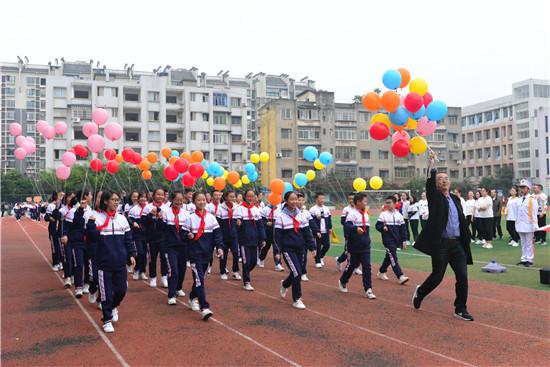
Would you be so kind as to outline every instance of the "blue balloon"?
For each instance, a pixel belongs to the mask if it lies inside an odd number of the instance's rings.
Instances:
[[[293,187],[291,183],[287,182],[285,182],[284,186],[284,190],[283,195],[287,193],[288,192],[289,192],[293,191]],[[307,177],[306,178],[307,180]]]
[[[421,107],[417,112],[413,113],[411,113],[408,111],[409,116],[413,119],[417,120],[424,116],[425,112],[425,108],[426,107],[422,106]]]
[[[244,167],[244,168],[248,175],[250,175],[255,172],[256,172],[256,168],[254,164],[252,163],[247,163]]]
[[[387,70],[383,75],[383,76],[382,80],[385,87],[389,89],[394,90],[400,87],[402,79],[401,75],[398,70],[390,69],[392,70]]]
[[[179,157],[180,154],[179,153],[177,150],[172,150],[171,155],[171,156],[175,157]]]
[[[206,159],[204,159],[201,161],[201,165],[206,169],[208,167],[208,163]]]
[[[306,185],[308,181],[306,175],[302,173],[297,173],[294,178],[294,182],[295,182],[297,186],[302,187]]]
[[[181,178],[183,175],[183,173],[180,173],[178,176],[173,182],[178,182]]]
[[[323,152],[319,155],[319,159],[322,164],[326,166],[327,165],[331,164],[333,160],[332,154],[329,152]],[[307,181],[307,176],[306,179]],[[299,185],[302,186],[304,185]],[[305,175],[304,176],[305,178]]]
[[[224,171],[223,167],[219,166],[214,173],[214,176],[219,177],[223,176],[224,172]]]
[[[319,154],[317,149],[315,147],[311,146],[307,146],[304,150],[303,152],[303,156],[305,160],[312,162],[316,160],[317,159]]]
[[[439,100],[436,100],[431,102],[428,106],[426,110],[426,116],[427,116],[429,120],[436,121],[442,120],[446,115],[448,110],[447,106],[443,101]]]
[[[254,172],[248,175],[249,180],[252,182],[256,182],[258,180],[259,176],[257,171],[254,171]]]
[[[211,162],[207,168],[206,171],[207,169],[208,174],[212,176],[216,176],[216,174],[219,170],[221,168],[219,164],[216,162]]]
[[[391,123],[397,126],[401,126],[405,125],[408,119],[408,116],[407,111],[404,107],[400,106],[399,106],[397,110],[394,112],[389,114],[389,116]]]

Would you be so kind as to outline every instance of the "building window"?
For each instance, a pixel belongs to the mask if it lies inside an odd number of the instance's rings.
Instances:
[[[159,92],[149,91],[148,94],[148,102],[159,102],[160,98],[160,94]]]
[[[213,105],[216,106],[227,106],[227,95],[222,93],[213,93]]]
[[[166,95],[166,103],[171,104],[177,104],[177,96],[175,95]]]
[[[15,96],[15,88],[4,87],[6,88],[2,88],[2,94],[5,96]]]
[[[66,88],[56,87],[53,88],[54,98],[65,98],[66,96]]]
[[[477,148],[479,149],[476,149],[476,156],[478,160],[482,159],[483,153],[483,152],[481,148]]]
[[[177,115],[173,113],[167,113],[166,116],[166,122],[173,123],[177,123]]]
[[[354,111],[336,111],[336,120],[341,121],[356,121],[355,115]]]
[[[15,108],[15,100],[5,100],[5,107],[8,108]]]
[[[148,114],[148,120],[151,122],[157,122],[159,121],[159,117],[160,113],[155,111],[149,111]]]
[[[158,131],[149,131],[147,136],[147,140],[149,141],[153,141],[157,142],[160,141],[160,132]]]
[[[231,116],[231,121],[232,125],[241,125],[242,123],[242,117],[240,116]]]
[[[516,99],[529,98],[529,85],[525,85],[514,89],[514,96]]]
[[[281,110],[281,118],[285,120],[288,120],[292,118],[291,109],[287,108]]]
[[[175,132],[166,132],[166,142],[175,143],[177,142],[178,138],[178,134]]]
[[[27,112],[26,115],[26,121],[35,121],[36,119],[36,113],[34,112]]]
[[[227,123],[227,118],[228,114],[224,113],[214,113],[213,115],[214,121],[214,125],[226,125]]]
[[[367,177],[372,176],[373,172],[373,168],[371,167],[359,167],[359,176],[363,177]]]
[[[370,159],[371,156],[370,151],[366,151],[362,150],[360,152],[361,159]]]
[[[458,116],[454,115],[448,115],[447,120],[449,125],[457,125],[458,123]]]
[[[36,101],[34,100],[27,100],[26,103],[26,108],[29,109],[36,109],[37,107]]]
[[[491,121],[492,121],[492,111],[489,111],[484,113],[484,119],[486,122]]]
[[[242,162],[242,153],[232,153],[232,162]]]
[[[228,137],[226,133],[214,133],[213,136],[213,143],[216,144],[228,144]]]
[[[87,90],[83,90],[75,89],[74,92],[74,98],[77,99],[89,99],[89,91]]]
[[[298,119],[303,120],[318,120],[318,112],[317,110],[303,109],[299,109],[298,112]]]
[[[525,111],[516,111],[516,120],[527,119],[529,118],[529,114],[528,110],[523,110]]]
[[[30,88],[26,90],[26,96],[30,98],[35,97],[38,95],[37,90],[35,89],[30,89]]]
[[[518,156],[519,159],[523,159],[531,157],[530,156],[530,150],[522,150],[517,152]]]
[[[210,141],[209,137],[209,133],[207,132],[203,132],[202,135],[202,142],[205,143],[209,143]]]
[[[292,150],[288,149],[285,149],[281,150],[281,156],[284,158],[291,158],[292,156]]]
[[[26,77],[26,85],[35,85],[39,84],[39,78],[37,77]]]
[[[83,134],[82,129],[83,128],[78,128],[74,127],[73,129],[74,133],[74,139],[82,140],[86,140],[88,138]]]
[[[359,139],[362,140],[368,140],[369,138],[369,131],[367,130],[360,130],[359,133]]]
[[[340,160],[356,160],[356,147],[336,146],[335,149],[335,159]]]
[[[336,140],[357,140],[356,137],[356,129],[354,128],[336,128],[335,135]]]
[[[231,139],[232,143],[242,143],[242,135],[235,135],[231,134],[232,138]]]
[[[379,150],[379,160],[388,160],[389,156],[389,151]]]
[[[139,132],[129,132],[129,131],[125,133],[125,139],[126,141],[139,142],[140,140],[140,136]]]
[[[394,167],[394,171],[396,179],[397,178],[406,178],[413,177],[415,172],[415,171],[414,167]]]
[[[214,153],[214,160],[218,162],[221,162],[226,163],[228,159],[228,152],[225,150],[215,150]]]
[[[490,140],[491,136],[491,132],[489,128],[488,130],[484,130],[485,139],[488,140]]]
[[[139,112],[126,112],[125,115],[125,121],[135,122],[139,122]]]
[[[2,83],[9,84],[15,84],[16,78],[15,76],[11,75],[2,75],[2,80],[1,78]]]
[[[379,176],[384,179],[390,178],[389,177],[389,170],[383,169],[379,169]]]
[[[499,160],[500,158],[500,146],[495,146],[493,150],[494,150],[494,158],[495,160]]]
[[[118,88],[112,87],[99,87],[97,88],[98,94],[98,96],[111,97],[118,97]]]
[[[239,108],[241,105],[241,98],[233,97],[231,99],[231,107],[235,108]]]
[[[524,130],[526,131],[519,131],[517,134],[518,141],[520,139],[525,139],[529,138],[529,130]]]
[[[298,139],[303,140],[319,140],[320,138],[320,128],[316,127],[309,127],[305,128],[303,127],[299,127],[298,130]]]
[[[493,135],[494,139],[499,139],[500,137],[500,130],[499,128],[495,128],[494,130],[493,128]]]
[[[14,120],[15,118],[15,112],[13,111],[6,111],[1,113],[4,119],[9,120]]]
[[[281,172],[281,177],[284,178],[292,178],[292,169],[282,169]]]
[[[139,94],[136,92],[125,92],[124,99],[125,101],[138,102],[139,102]]]
[[[292,139],[292,129],[286,128],[282,128],[281,131],[281,139]]]
[[[71,117],[74,119],[87,120],[91,120],[91,107],[87,106],[72,106],[71,111]]]

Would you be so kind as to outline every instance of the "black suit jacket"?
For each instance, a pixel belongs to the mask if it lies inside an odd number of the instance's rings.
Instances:
[[[426,183],[426,190],[429,212],[429,216],[427,224],[420,234],[414,246],[418,250],[431,256],[436,255],[441,247],[443,238],[442,235],[447,225],[448,219],[449,204],[446,197],[436,189],[436,177],[437,171],[433,168]],[[459,198],[452,194],[450,195],[456,206],[459,215],[460,229],[460,242],[464,249],[467,259],[467,264],[473,264],[473,261],[470,246],[470,235]]]

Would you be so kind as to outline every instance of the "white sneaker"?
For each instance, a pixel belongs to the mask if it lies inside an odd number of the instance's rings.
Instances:
[[[190,261],[188,261],[187,260],[186,265],[187,268],[191,267],[191,265]]]
[[[90,285],[86,283],[83,286],[83,294],[87,294],[91,293],[89,291]]]
[[[140,277],[138,272],[134,271],[133,276],[132,274],[132,279],[135,280],[139,280],[139,276]]]
[[[301,281],[309,281],[309,279],[307,275],[308,274],[302,274],[301,277]]]
[[[264,268],[265,266],[265,262],[261,260],[257,260],[259,261],[257,263],[260,268]]]
[[[63,264],[61,263],[60,262],[58,266],[59,270],[63,270]]]
[[[321,265],[324,266],[325,264],[323,259],[320,259]]]
[[[176,305],[177,303],[176,298],[174,297],[170,298],[168,300],[168,305]]]
[[[206,308],[207,309],[203,309],[201,313],[202,317],[202,319],[206,321],[207,320],[213,315],[213,313],[210,309]]]
[[[376,297],[371,288],[370,288],[366,291],[365,296],[369,299],[376,299]]]
[[[340,279],[338,282],[339,288],[342,293],[347,293],[348,291],[347,287],[341,283]]]
[[[302,309],[300,310],[306,309],[306,307],[304,303],[303,303],[301,299],[299,299],[294,302],[293,302],[292,306],[297,309]]]
[[[342,271],[342,262],[341,264],[338,260],[338,257],[335,257],[335,262],[337,271],[340,272]]]
[[[254,288],[252,287],[250,283],[246,283],[243,287],[243,289],[244,289],[248,291],[254,291]]]
[[[482,241],[480,240],[476,240],[475,243],[477,245],[481,245],[482,243]]]
[[[285,270],[283,266],[281,264],[277,264],[275,267],[275,271],[280,272],[284,271]]]
[[[208,276],[210,273],[211,275],[211,270],[212,270],[211,266],[208,266],[207,271]]]
[[[286,288],[283,286],[283,282],[285,281],[281,280],[280,292],[280,296],[283,298],[285,298],[288,290],[288,288]]]
[[[179,297],[185,297],[185,292],[183,290],[179,290],[177,291],[176,292],[176,296]]]
[[[139,274],[141,280],[148,280],[148,278],[144,272],[142,272],[141,274],[140,272],[140,276]]]
[[[240,262],[238,263],[242,263],[242,258],[240,257],[238,261]]]
[[[191,308],[192,311],[200,311],[200,306],[199,302],[197,298],[194,298],[189,300],[189,304]]]
[[[235,280],[242,280],[242,278],[239,272],[235,272],[232,274],[232,278]]]
[[[381,280],[388,281],[389,279],[386,274],[387,273],[383,273],[379,272],[377,274],[377,278]]]
[[[511,245],[513,247],[518,247],[519,245],[519,243],[514,241],[513,242]]]
[[[89,303],[93,304],[94,303],[97,301],[97,297],[96,293],[89,293],[88,298]]]
[[[493,247],[494,246],[490,243],[487,243],[485,244],[481,247],[488,249],[492,249]]]
[[[356,268],[354,271],[354,274],[358,275],[362,275],[363,273],[361,269],[360,268]]]
[[[316,263],[315,265],[316,266],[314,267],[319,269],[323,267],[324,266],[320,263]]]
[[[71,279],[72,278],[69,277],[65,278],[64,285],[65,288],[70,288],[72,284]]]
[[[116,323],[119,319],[119,315],[118,308],[113,308],[112,313],[112,321]]]
[[[402,274],[399,278],[399,283],[402,285],[408,282],[409,278],[407,276],[403,275]]]
[[[168,288],[168,281],[167,276],[162,276],[161,279],[161,284],[163,288]]]
[[[128,265],[126,266],[127,270],[128,273],[132,273],[133,271],[132,266]]]
[[[546,243],[548,242],[544,241],[540,243],[541,246],[545,246],[548,244]]]
[[[76,298],[81,298],[83,295],[83,289],[79,287],[75,290],[75,294]]]
[[[157,279],[156,277],[152,277],[150,280],[149,285],[154,288],[157,287]]]
[[[513,242],[513,240],[510,240],[508,243],[509,246],[511,246]]]
[[[221,280],[228,280],[228,276],[227,273],[222,274],[220,276]]]
[[[59,271],[59,265],[55,264],[57,265],[53,265],[52,267],[52,271],[56,272]]]
[[[103,331],[106,333],[113,333],[115,331],[113,326],[112,323],[113,322],[108,322],[104,324],[103,325]]]
[[[102,306],[101,302],[98,302],[97,304],[97,308],[98,310],[102,310]]]
[[[481,243],[483,245],[487,244],[486,243],[486,240],[482,240]]]

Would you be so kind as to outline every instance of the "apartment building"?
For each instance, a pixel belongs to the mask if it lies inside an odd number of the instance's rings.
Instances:
[[[545,188],[546,193],[550,192],[550,123],[549,118],[550,112],[550,108],[544,108],[538,113],[537,120],[537,128],[539,132],[538,147],[539,152],[538,165],[540,172],[540,179],[539,181]]]

